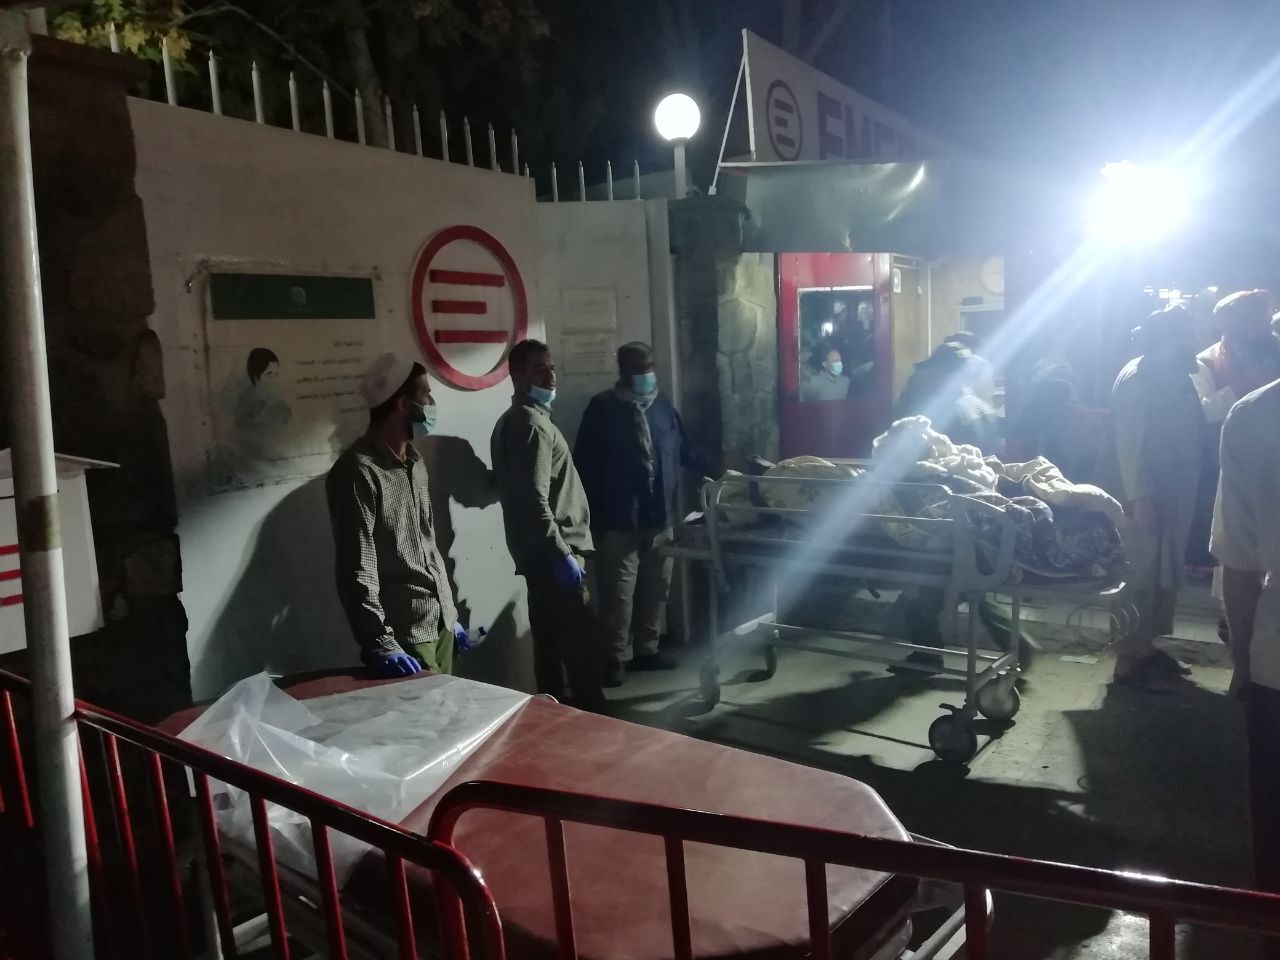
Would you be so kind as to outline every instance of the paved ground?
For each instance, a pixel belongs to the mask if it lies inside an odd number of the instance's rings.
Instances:
[[[904,678],[871,664],[784,649],[775,677],[762,681],[760,655],[743,647],[723,659],[723,701],[707,712],[697,700],[697,665],[706,649],[684,650],[679,672],[637,675],[612,694],[620,714],[629,719],[839,772],[873,785],[911,831],[967,847],[1228,884],[1248,881],[1244,800],[1243,726],[1238,709],[1224,694],[1230,677],[1213,631],[1217,613],[1202,589],[1189,598],[1179,622],[1179,653],[1196,664],[1193,676],[1166,694],[1148,694],[1109,685],[1112,660],[1096,630],[1044,626],[1036,631],[1046,643],[1026,676],[1021,714],[1006,728],[987,723],[982,750],[967,770],[934,761],[924,737],[942,702],[962,699],[959,681]],[[1005,897],[997,903],[996,956],[1021,959],[1145,957],[1145,921],[1131,917]],[[1228,934],[1185,930],[1179,956],[1186,960],[1253,956],[1251,945]],[[1101,615],[1058,607],[1031,612],[1047,621],[1102,624]]]

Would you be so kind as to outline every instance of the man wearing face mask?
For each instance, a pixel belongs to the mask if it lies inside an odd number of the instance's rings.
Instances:
[[[573,703],[583,709],[603,711],[606,704],[599,684],[603,667],[598,632],[585,579],[585,557],[593,552],[589,504],[566,440],[549,415],[556,395],[556,372],[549,348],[537,340],[525,340],[513,346],[507,362],[514,389],[511,407],[498,419],[491,440],[491,457],[503,510],[506,539],[518,573],[526,579],[537,689],[564,700],[564,677],[567,673]]]
[[[844,366],[841,353],[836,349],[827,345],[821,345],[814,352],[810,367],[801,383],[801,400],[807,402],[846,399],[850,386],[850,379],[843,374]]]
[[[374,362],[361,382],[361,393],[370,413],[369,430],[334,463],[325,482],[334,542],[337,590],[365,664],[381,676],[410,676],[424,669],[439,673],[450,673],[455,650],[471,646],[467,632],[458,621],[453,595],[436,542],[426,472],[411,440],[428,434],[434,426],[437,412],[424,366],[387,353]]]
[[[1143,354],[1125,365],[1113,386],[1108,434],[1099,464],[1101,484],[1124,505],[1127,524],[1122,534],[1130,567],[1131,598],[1139,613],[1138,626],[1118,641],[1114,682],[1157,691],[1166,687],[1169,678],[1189,671],[1172,657],[1156,648],[1154,639],[1171,634],[1178,592],[1185,575],[1184,560],[1195,506],[1204,415],[1191,376],[1196,367],[1194,331],[1189,313],[1177,304],[1151,315],[1136,332],[1135,344]]]
[[[613,388],[594,396],[583,414],[573,454],[589,500],[596,547],[595,572],[608,654],[604,686],[621,686],[627,670],[665,670],[678,665],[659,652],[659,640],[666,622],[666,608],[674,561],[658,551],[671,540],[677,513],[677,494],[681,466],[697,467],[680,417],[670,400],[659,392],[652,351],[647,344],[632,341],[617,350],[619,380]]]

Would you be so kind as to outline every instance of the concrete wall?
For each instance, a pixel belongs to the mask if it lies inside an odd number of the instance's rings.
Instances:
[[[161,407],[166,389],[159,342],[147,323],[154,304],[143,204],[135,190],[135,150],[125,92],[138,78],[136,61],[38,37],[30,63],[31,131],[55,444],[59,452],[118,463],[121,468],[90,473],[89,502],[106,627],[71,642],[77,695],[143,719],[157,719],[190,701],[184,614],[178,595],[181,587],[176,508],[165,419]],[[21,668],[24,651],[6,658],[5,665]],[[0,449],[9,445],[0,425]]]
[[[1004,309],[1004,292],[994,293],[983,284],[984,265],[1003,279],[1003,262],[1002,258],[956,257],[930,264],[932,314],[931,319],[931,331],[932,347],[936,347],[948,334],[964,328],[963,311],[973,309]],[[963,304],[967,298],[981,301],[967,307]],[[989,261],[999,265],[997,271]]]
[[[603,315],[597,319],[600,337],[616,352],[617,347],[631,340],[653,341],[653,326],[650,299],[645,203],[617,201],[611,203],[589,202],[542,203],[537,206],[539,284],[550,344],[557,363],[558,394],[552,417],[572,443],[587,402],[596,393],[611,387],[616,382],[616,368],[610,364],[589,362],[566,349],[577,339],[595,336],[582,330],[567,333],[565,329],[566,297],[571,308],[576,292],[587,292],[600,303],[613,302],[616,325],[608,330]]]
[[[618,340],[652,339],[646,203],[537,205],[531,180],[310,136],[142,101],[130,101],[155,286],[154,326],[163,342],[171,390],[166,398],[179,500],[193,686],[197,696],[210,696],[234,680],[263,667],[281,673],[355,663],[356,650],[333,592],[332,551],[321,477],[223,493],[211,493],[206,463],[210,418],[202,271],[212,265],[252,270],[372,276],[383,347],[426,362],[411,323],[410,272],[421,245],[438,230],[456,224],[473,224],[495,236],[509,251],[523,278],[530,304],[530,335],[562,347],[561,304],[564,290],[610,290],[616,302]],[[459,673],[530,690],[532,677],[523,584],[514,574],[488,478],[490,433],[511,398],[510,380],[477,392],[458,390],[433,376],[433,389],[440,411],[438,434],[419,443],[427,462],[440,539],[465,624],[490,627],[487,643],[458,662]],[[584,372],[561,356],[562,388],[555,416],[571,440],[587,397],[613,382],[613,375]]]
[[[679,345],[682,411],[689,429],[707,451],[719,451],[726,466],[736,467],[753,454],[775,459],[779,448],[779,423],[777,293],[774,255],[741,252],[740,210],[730,203],[697,199],[673,204],[674,296]]]
[[[220,494],[211,494],[204,454],[210,443],[202,271],[209,263],[275,270],[375,276],[376,302],[384,348],[421,359],[410,318],[410,269],[425,239],[451,224],[474,224],[506,245],[526,282],[532,315],[530,336],[543,336],[537,286],[535,206],[532,181],[136,100],[128,104],[137,140],[138,177],[155,280],[154,326],[163,345],[169,392],[165,400],[177,480],[193,688],[197,696],[210,696],[230,682],[261,668],[285,672],[355,663],[357,652],[333,592],[332,551],[321,477]],[[464,668],[498,682],[528,687],[530,678],[523,591],[504,546],[499,508],[491,503],[485,486],[491,427],[510,401],[510,381],[473,393],[432,380],[440,412],[439,435],[424,441],[439,524],[466,623],[491,626],[492,640],[466,660]]]

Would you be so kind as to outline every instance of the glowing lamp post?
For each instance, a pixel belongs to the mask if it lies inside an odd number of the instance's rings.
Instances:
[[[695,101],[687,95],[678,93],[666,97],[657,105],[654,115],[654,121],[658,134],[673,145],[675,174],[675,199],[681,199],[686,195],[688,187],[685,159],[685,144],[696,132],[700,123],[700,111]]]

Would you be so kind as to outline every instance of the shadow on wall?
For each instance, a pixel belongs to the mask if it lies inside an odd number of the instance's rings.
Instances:
[[[215,624],[202,659],[194,668],[209,686],[219,689],[260,670],[283,674],[358,665],[358,652],[334,588],[334,556],[323,477],[316,477],[286,496],[263,520],[249,558]],[[428,438],[419,445],[427,467],[438,543],[455,596],[459,595],[453,546],[456,538],[449,501],[478,510],[497,502],[489,470],[465,439],[444,436]],[[478,680],[516,687],[524,687],[522,661],[527,657],[514,602],[507,603],[492,625],[472,623],[470,610],[459,602],[459,620],[469,627],[486,626],[490,633],[483,645],[457,661],[457,672]]]
[[[472,632],[484,627],[489,633],[482,644],[455,660],[454,672],[471,679],[529,691],[533,690],[531,646],[521,621],[528,622],[525,613],[518,616],[514,600],[505,604],[492,624],[477,621],[457,581],[457,564],[453,549],[456,534],[450,502],[465,508],[484,509],[498,502],[498,494],[492,472],[467,440],[455,436],[433,435],[417,442],[428,473],[436,538],[457,603],[459,620]],[[504,542],[500,548],[505,555]]]

